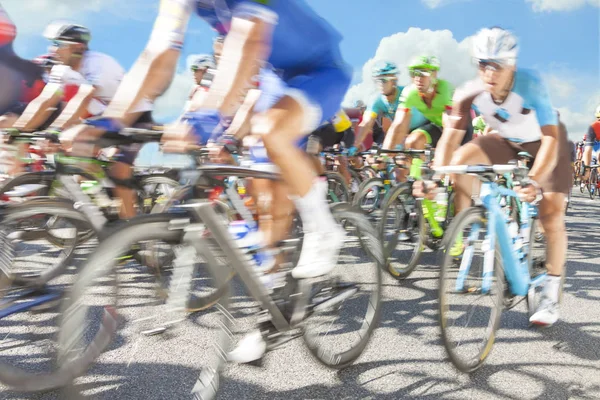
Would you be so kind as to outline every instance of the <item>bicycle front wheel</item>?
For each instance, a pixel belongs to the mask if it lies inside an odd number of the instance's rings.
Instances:
[[[496,332],[499,326],[505,290],[502,260],[496,243],[493,259],[493,275],[487,280],[483,280],[484,254],[489,251],[490,246],[486,230],[487,224],[484,208],[472,207],[461,212],[454,220],[447,234],[444,257],[439,280],[439,314],[442,340],[450,360],[458,370],[468,373],[474,371],[482,365],[492,349]]]
[[[362,213],[352,210],[348,204],[337,204],[332,206],[333,217],[344,226],[346,233],[344,245],[340,252],[336,267],[322,282],[313,285],[311,299],[308,305],[309,317],[303,322],[305,343],[315,358],[326,366],[334,368],[343,368],[349,365],[359,357],[367,345],[378,322],[381,310],[381,295],[383,255],[382,246],[376,230]]]

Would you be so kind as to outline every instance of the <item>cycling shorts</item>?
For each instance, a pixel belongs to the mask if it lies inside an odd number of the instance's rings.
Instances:
[[[353,146],[354,142],[355,136],[354,132],[352,128],[347,129],[342,132],[337,132],[335,128],[332,124],[326,124],[313,132],[310,136],[315,136],[319,138],[321,143],[322,149],[327,149],[342,143],[345,148],[349,148]]]
[[[115,161],[130,165],[134,165],[137,156],[143,145],[138,143],[119,146],[119,153],[115,157]],[[134,128],[146,129],[150,129],[154,124],[151,111],[147,111],[142,113],[138,119],[133,125]]]

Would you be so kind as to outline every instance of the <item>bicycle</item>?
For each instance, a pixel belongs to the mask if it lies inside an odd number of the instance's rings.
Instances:
[[[582,171],[590,170],[589,176],[587,180],[581,182],[580,189],[581,193],[585,192],[584,191],[584,187],[587,189],[590,199],[593,200],[600,189],[600,185],[598,181],[598,169],[600,166],[597,162],[597,160],[594,156],[592,159],[592,165],[588,166],[582,162]],[[585,176],[585,172],[583,172],[581,176]]]
[[[530,316],[535,312],[540,290],[547,276],[543,259],[536,258],[535,254],[544,250],[538,247],[544,243],[536,242],[537,208],[535,204],[523,203],[518,222],[508,217],[498,202],[499,195],[516,199],[517,194],[512,190],[503,187],[496,183],[496,175],[512,173],[516,181],[526,183],[528,168],[510,164],[487,166],[456,166],[437,168],[437,172],[444,174],[468,174],[476,176],[482,183],[480,194],[475,199],[476,205],[464,210],[455,217],[444,240],[446,249],[453,244],[460,244],[463,249],[458,266],[455,256],[445,252],[439,280],[439,314],[442,340],[449,358],[456,368],[463,372],[472,372],[481,366],[492,349],[502,310],[505,306],[509,308],[519,304],[513,300],[517,296],[525,296]],[[458,334],[454,335],[454,323],[460,320],[474,323],[484,338],[480,340],[474,338],[476,334],[470,334],[469,339],[461,340],[455,337],[466,328],[456,328]],[[475,317],[469,306],[484,296],[490,296],[490,306],[483,309],[483,316]],[[461,302],[455,307],[450,307],[450,297],[455,293]],[[476,250],[484,255],[474,260]]]
[[[417,199],[412,194],[414,182],[422,178],[421,166],[422,161],[415,158],[407,182],[397,184],[388,191],[382,203],[382,214],[379,229],[384,247],[384,255],[386,259],[388,272],[395,278],[400,280],[408,277],[417,266],[421,255],[426,248],[436,251],[441,247],[443,236],[454,214],[454,195],[451,187],[447,181],[439,187],[440,205],[437,200]],[[412,156],[426,155],[425,166],[430,163],[434,153],[429,150],[403,150],[397,152]],[[425,175],[433,174],[429,168],[424,167]]]

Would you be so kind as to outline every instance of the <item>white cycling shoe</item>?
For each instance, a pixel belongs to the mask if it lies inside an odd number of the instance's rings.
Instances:
[[[243,363],[250,363],[255,362],[261,359],[265,353],[267,348],[267,344],[260,331],[258,329],[251,332],[239,341],[237,347],[228,354],[228,361],[242,364]]]
[[[311,232],[305,233],[300,257],[298,264],[292,271],[292,276],[296,279],[304,279],[317,277],[328,274],[335,268],[340,249],[343,245],[346,231],[336,224],[332,224],[332,226],[320,232]]]
[[[535,313],[531,316],[529,320],[531,324],[542,327],[550,327],[558,321],[559,317],[559,308],[557,303],[546,297],[543,297]]]

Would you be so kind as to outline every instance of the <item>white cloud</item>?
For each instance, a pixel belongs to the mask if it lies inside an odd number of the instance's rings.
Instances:
[[[411,28],[406,32],[401,32],[382,39],[373,58],[366,62],[362,69],[362,82],[351,87],[346,96],[344,103],[349,104],[356,100],[360,99],[367,102],[373,96],[377,94],[377,89],[371,77],[371,68],[376,61],[383,60],[393,61],[400,68],[399,84],[406,85],[409,81],[407,66],[412,57],[423,54],[430,54],[435,55],[439,58],[441,63],[440,78],[448,80],[456,86],[475,76],[476,71],[472,63],[469,48],[470,39],[468,38],[460,42],[455,39],[449,30],[435,31]]]
[[[600,90],[596,90],[596,92],[586,96],[586,100],[582,105],[577,107],[569,106],[557,107],[560,113],[561,122],[564,122],[567,127],[568,132],[571,139],[577,140],[581,139],[591,123],[594,121],[594,112],[600,103]],[[582,94],[578,90],[577,94]]]
[[[545,74],[544,79],[552,96],[553,101],[569,99],[577,90],[577,85],[571,81],[557,75],[551,74]]]
[[[18,28],[18,35],[40,35],[49,23],[56,20],[68,20],[85,23],[94,17],[95,13],[102,12],[108,12],[113,17],[119,19],[134,19],[139,20],[155,18],[157,5],[144,0],[128,0],[124,1],[116,0],[3,0],[2,5]],[[110,18],[105,21],[110,23]]]
[[[534,11],[539,12],[564,11],[571,11],[585,6],[589,4],[593,6],[600,7],[600,0],[525,0],[529,3],[532,3],[532,7]]]

